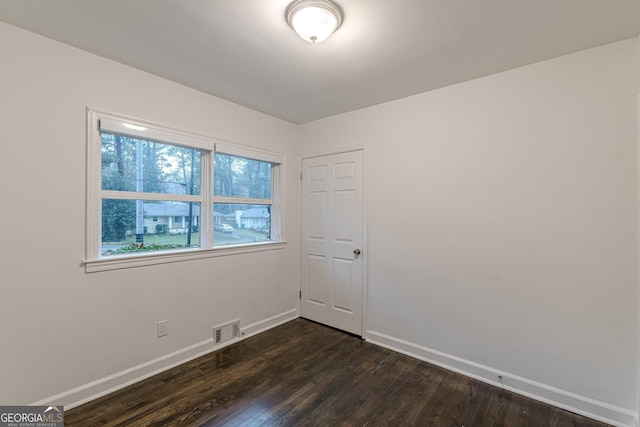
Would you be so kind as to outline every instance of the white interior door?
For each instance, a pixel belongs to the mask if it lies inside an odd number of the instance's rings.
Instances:
[[[363,250],[363,150],[304,159],[302,163],[302,203],[301,316],[358,335],[362,336],[363,290],[363,259],[366,255]]]

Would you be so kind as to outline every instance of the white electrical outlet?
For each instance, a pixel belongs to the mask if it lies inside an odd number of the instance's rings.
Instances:
[[[168,320],[163,320],[165,321],[159,321],[157,324],[157,338],[162,337],[168,335]]]

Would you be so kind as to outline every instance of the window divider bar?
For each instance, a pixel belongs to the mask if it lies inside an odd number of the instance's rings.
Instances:
[[[203,196],[199,195],[185,195],[179,194],[157,193],[150,193],[126,191],[102,190],[101,193],[101,198],[104,199],[136,200],[157,201],[195,202],[200,203],[204,202]]]
[[[214,205],[215,203],[236,204],[244,204],[265,205],[273,205],[273,199],[244,198],[240,197],[215,196],[214,196],[213,199]]]
[[[206,202],[202,203],[200,208],[201,212],[200,223],[200,247],[203,248],[208,249],[212,248],[214,244],[213,239],[214,235],[213,230],[213,208],[212,197],[208,197]],[[213,194],[214,171],[213,170],[213,155],[211,151],[202,153],[201,162],[201,193],[204,195],[209,195]]]

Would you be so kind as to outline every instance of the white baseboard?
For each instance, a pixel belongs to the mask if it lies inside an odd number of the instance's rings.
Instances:
[[[367,342],[369,342],[441,367],[513,392],[602,422],[621,427],[640,427],[637,422],[638,416],[637,412],[566,391],[522,377],[504,372],[470,361],[434,350],[374,331],[366,331]],[[498,381],[498,375],[502,375],[502,385]]]
[[[70,409],[118,390],[162,372],[252,336],[297,318],[299,309],[293,309],[288,311],[243,327],[241,327],[241,336],[214,346],[213,337],[190,346],[152,360],[69,390],[46,398],[31,404],[36,406],[46,405],[54,403],[65,407],[65,409]]]
[[[254,323],[246,326],[241,327],[241,333],[244,338],[250,337],[295,319],[299,317],[299,310],[296,308],[288,311]]]

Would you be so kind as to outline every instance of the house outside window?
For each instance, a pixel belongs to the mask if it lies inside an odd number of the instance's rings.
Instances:
[[[283,162],[283,155],[181,132],[123,117],[88,110],[88,119],[91,130],[88,137],[89,168],[87,211],[87,265],[107,259],[116,259],[151,255],[155,253],[166,255],[187,251],[211,250],[217,248],[254,246],[278,242],[280,238],[281,220],[279,175]]]
[[[214,245],[230,245],[236,243],[244,243],[269,241],[271,236],[272,178],[272,163],[229,155],[215,152],[214,161],[214,222],[218,227],[213,226],[215,232],[221,231],[214,239]],[[235,229],[231,233],[226,225]]]

